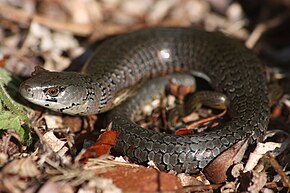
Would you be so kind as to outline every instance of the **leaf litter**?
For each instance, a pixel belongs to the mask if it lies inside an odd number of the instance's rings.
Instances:
[[[285,26],[289,25],[289,5],[284,1],[270,1],[246,4],[241,1],[231,1],[227,0],[215,1],[186,0],[182,1],[173,0],[167,1],[161,0],[157,1],[117,0],[89,1],[76,0],[64,1],[40,1],[5,0],[0,2],[0,53],[1,67],[20,77],[29,77],[35,66],[40,65],[47,69],[59,71],[67,69],[79,69],[86,59],[79,57],[83,52],[90,49],[90,45],[103,38],[147,26],[156,25],[166,25],[193,26],[211,31],[218,30],[243,41],[249,47],[259,54],[264,63],[271,67],[269,71],[271,81],[282,85],[285,93],[289,93],[289,85],[282,83],[289,78],[287,63],[290,61],[284,52],[289,53],[289,40]],[[231,192],[241,191],[262,192],[286,191],[289,187],[289,145],[278,157],[268,153],[259,153],[260,160],[255,161],[248,157],[248,149],[245,156],[239,156],[243,161],[233,161],[233,175],[229,177],[228,173],[213,173],[214,176],[227,175],[221,182],[213,183],[207,180],[203,173],[198,173],[190,176],[185,174],[176,176],[174,172],[165,173],[133,164],[127,163],[126,157],[120,158],[116,161],[110,156],[89,159],[85,165],[78,162],[84,148],[91,146],[96,140],[99,133],[96,128],[104,128],[98,125],[101,118],[97,115],[90,118],[78,118],[62,115],[45,110],[23,101],[17,93],[17,85],[10,84],[12,76],[1,68],[1,101],[0,124],[1,133],[0,148],[1,179],[0,186],[1,191],[10,192],[115,192],[130,191],[134,192],[177,191],[192,192],[190,191]],[[289,133],[289,97],[283,97],[274,103],[275,115],[271,119],[269,128],[282,130]],[[140,118],[142,125],[157,128],[168,125],[164,108],[157,107],[145,111],[153,111],[152,115],[145,118]],[[192,121],[213,113],[211,109],[201,109],[192,116]],[[253,162],[258,163],[243,173],[246,162]],[[136,178],[135,185],[128,182]],[[281,138],[277,137],[276,142],[281,143]],[[30,106],[34,111],[23,106]],[[156,175],[160,176],[158,181]]]

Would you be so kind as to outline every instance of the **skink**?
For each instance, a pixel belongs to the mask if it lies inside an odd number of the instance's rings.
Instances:
[[[146,163],[151,160],[162,170],[174,170],[178,172],[190,172],[195,168],[203,168],[219,154],[238,141],[247,138],[254,142],[263,135],[267,128],[269,111],[267,95],[267,90],[265,74],[260,61],[253,53],[238,42],[218,33],[207,32],[190,28],[170,27],[151,27],[120,35],[106,41],[96,49],[94,53],[84,67],[82,73],[70,72],[50,72],[41,70],[31,78],[23,82],[20,88],[22,96],[32,102],[59,112],[75,115],[86,115],[105,112],[115,107],[120,96],[126,97],[124,90],[147,79],[175,72],[197,72],[207,79],[215,90],[223,93],[228,97],[230,102],[228,112],[231,120],[217,129],[196,135],[180,136],[161,133],[141,128],[131,121],[129,117],[119,111],[111,114],[112,129],[118,131],[119,135],[114,149],[120,153],[126,155],[134,161],[140,163]]]

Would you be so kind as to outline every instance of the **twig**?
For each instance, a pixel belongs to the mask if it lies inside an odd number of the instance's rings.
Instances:
[[[93,30],[93,26],[90,24],[80,24],[69,22],[64,22],[53,20],[49,18],[42,16],[36,14],[36,15],[33,16],[33,21],[37,22],[50,28],[53,29],[61,31],[68,31],[74,34],[80,35],[82,36],[86,36],[91,34]]]
[[[290,190],[290,180],[283,170],[282,168],[273,155],[274,154],[269,153],[268,156],[269,154],[269,160],[272,166],[277,173],[281,176],[281,180],[282,180],[284,186],[289,188]]]
[[[247,48],[252,49],[256,44],[260,38],[263,33],[270,28],[272,28],[281,24],[284,19],[289,16],[288,12],[287,14],[279,15],[279,16],[272,19],[266,22],[258,24],[253,31],[249,37],[245,44]]]
[[[29,25],[29,22],[32,21],[37,22],[42,25],[46,26],[52,29],[63,31],[68,31],[72,33],[77,35],[86,36],[92,33],[93,31],[93,25],[91,24],[80,24],[69,22],[64,22],[53,19],[37,14],[31,15],[26,12],[22,10],[3,3],[0,3],[0,16],[18,23],[23,23],[21,24]]]
[[[211,185],[201,185],[187,186],[177,190],[174,192],[202,192],[208,190],[215,190],[221,187],[223,185],[221,184],[213,184]]]
[[[219,118],[225,115],[227,111],[226,108],[224,111],[217,115],[214,115],[210,117],[200,120],[191,124],[187,127],[188,130],[192,130],[196,127],[200,125],[204,124]]]

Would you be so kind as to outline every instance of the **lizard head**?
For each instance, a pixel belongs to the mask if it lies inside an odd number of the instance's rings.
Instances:
[[[90,77],[80,73],[72,72],[52,72],[44,69],[40,67],[36,67],[34,72],[32,73],[32,77],[25,81],[20,85],[20,94],[27,100],[33,103],[38,105],[49,109],[67,114],[74,115],[87,115],[96,113],[94,109],[98,109],[97,98],[98,98],[97,89],[93,88],[90,83]]]

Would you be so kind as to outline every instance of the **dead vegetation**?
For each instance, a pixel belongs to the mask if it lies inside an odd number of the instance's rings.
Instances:
[[[0,144],[0,192],[157,192],[235,192],[239,191],[266,192],[289,191],[290,184],[289,177],[289,144],[283,144],[282,153],[278,156],[270,152],[284,141],[289,141],[290,122],[289,81],[290,49],[289,29],[290,19],[289,11],[290,7],[289,1],[277,0],[238,1],[224,0],[217,1],[213,0],[102,0],[98,1],[90,0],[45,0],[41,1],[29,0],[2,0],[0,4],[0,62],[3,72],[0,72],[0,95],[1,99],[0,124],[1,135]],[[258,146],[262,149],[257,149],[249,156],[241,157],[238,162],[233,158],[236,163],[229,171],[211,171],[213,177],[219,176],[218,183],[210,183],[201,172],[191,176],[183,174],[173,175],[146,168],[127,162],[126,158],[116,158],[109,156],[91,159],[85,164],[78,163],[83,150],[95,142],[99,133],[91,128],[101,128],[93,125],[100,119],[95,116],[87,118],[64,116],[29,104],[33,111],[11,100],[10,96],[23,104],[28,105],[17,93],[17,86],[21,81],[15,77],[29,77],[36,65],[40,65],[49,70],[61,71],[65,69],[74,70],[79,70],[96,43],[106,37],[152,25],[192,26],[210,31],[221,31],[244,42],[246,46],[258,54],[267,67],[270,82],[282,85],[285,95],[280,99],[274,99],[269,129],[279,131],[275,139],[276,143],[267,142]],[[162,114],[162,110],[149,119],[149,124],[156,120]],[[4,68],[16,76],[8,75]],[[197,116],[205,113],[200,111]],[[225,174],[227,179],[223,183]],[[279,96],[274,92],[273,96]]]

